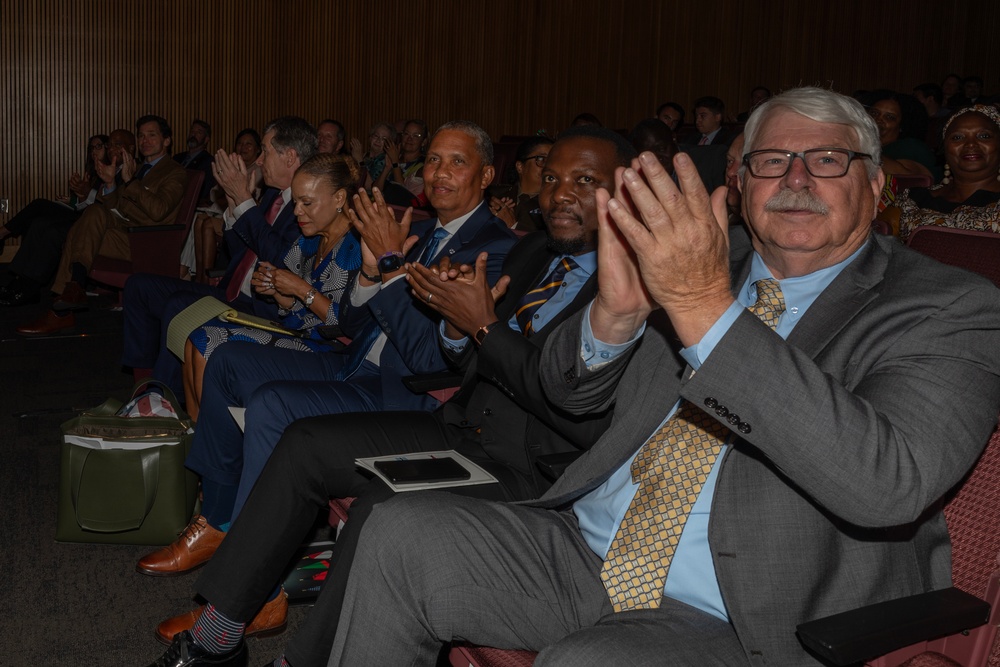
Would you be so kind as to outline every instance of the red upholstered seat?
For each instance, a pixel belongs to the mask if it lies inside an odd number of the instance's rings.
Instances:
[[[1000,286],[1000,233],[965,230],[933,226],[918,226],[910,235],[907,242],[908,246],[943,263],[962,268],[981,274]]]

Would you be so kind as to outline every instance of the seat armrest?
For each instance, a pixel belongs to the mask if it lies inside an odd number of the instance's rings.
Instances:
[[[583,450],[567,452],[541,455],[536,458],[536,466],[549,480],[553,482],[561,476],[569,466],[583,454]]]
[[[972,629],[986,623],[989,617],[990,605],[977,597],[955,588],[948,588],[875,604],[797,625],[797,634],[804,645],[821,657],[836,665],[848,665],[916,643]]]
[[[452,388],[460,386],[463,378],[462,375],[449,371],[441,371],[443,372],[408,376],[402,378],[404,384],[413,394],[425,394],[434,391]]]
[[[169,224],[167,225],[144,225],[125,227],[125,232],[130,233],[160,232],[163,231],[181,231],[185,229],[185,226],[181,224]]]

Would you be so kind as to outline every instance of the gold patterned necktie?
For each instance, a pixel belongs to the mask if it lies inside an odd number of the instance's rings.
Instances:
[[[630,470],[633,480],[639,486],[610,547],[601,571],[601,577],[616,612],[644,608],[658,608],[670,563],[691,509],[697,499],[729,433],[728,428],[688,401],[682,400],[676,412],[645,444],[633,461]],[[773,329],[784,309],[784,302],[778,281],[771,279],[756,281],[757,301],[749,310]]]

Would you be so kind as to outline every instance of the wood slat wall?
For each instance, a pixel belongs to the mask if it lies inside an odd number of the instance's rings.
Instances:
[[[859,88],[889,87],[906,90],[923,81],[940,81],[948,71],[983,75],[988,93],[1000,92],[996,44],[1000,29],[1000,4],[992,0],[955,0],[946,3],[855,0],[804,2],[797,0],[636,0],[626,3],[597,0],[406,0],[4,0],[0,5],[0,115],[0,197],[8,197],[14,212],[34,198],[63,193],[68,172],[81,167],[88,135],[131,126],[137,116],[154,111],[170,119],[181,146],[191,118],[204,118],[214,126],[213,147],[230,147],[236,132],[247,125],[259,128],[273,116],[294,112],[315,122],[328,115],[339,119],[363,142],[373,122],[420,116],[433,126],[454,118],[475,119],[493,135],[530,133],[542,127],[557,132],[580,111],[592,111],[610,127],[626,127],[650,115],[658,103],[673,98],[687,107],[696,96],[713,93],[725,99],[734,114],[747,105],[749,88],[761,83],[775,90],[801,84],[821,84],[846,92]]]

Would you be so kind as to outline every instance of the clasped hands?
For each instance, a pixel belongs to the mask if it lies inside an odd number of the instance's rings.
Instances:
[[[597,192],[599,230],[598,251],[598,293],[590,314],[592,330],[598,339],[611,344],[625,343],[633,337],[651,311],[662,306],[670,319],[676,333],[685,347],[696,344],[733,302],[729,276],[728,237],[725,197],[727,188],[719,187],[710,198],[690,157],[683,153],[675,155],[674,162],[680,189],[651,152],[643,152],[629,167],[616,170],[616,193],[613,198],[603,189]]]
[[[251,278],[251,284],[255,291],[265,296],[281,296],[289,298],[301,298],[312,286],[300,277],[289,270],[281,269],[266,261],[261,261],[257,266]]]
[[[426,267],[416,263],[408,264],[406,279],[410,285],[414,297],[424,302],[444,317],[446,324],[445,334],[453,339],[474,335],[479,328],[497,321],[494,304],[505,293],[510,280],[509,276],[502,276],[492,288],[487,281],[487,265],[488,253],[482,252],[478,256],[474,265],[464,264],[453,264],[446,256],[436,265]]]

